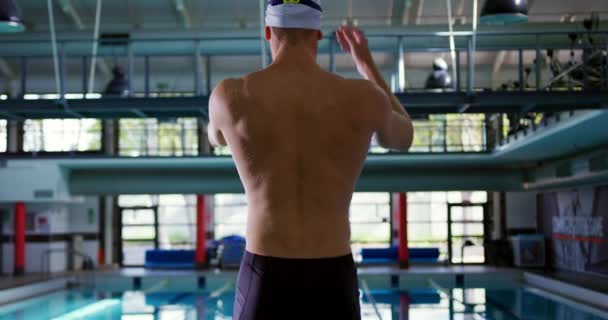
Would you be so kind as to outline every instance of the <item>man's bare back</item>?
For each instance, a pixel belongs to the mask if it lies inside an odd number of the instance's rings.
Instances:
[[[262,256],[290,258],[321,258],[342,256],[350,253],[350,226],[348,212],[353,191],[363,166],[374,132],[385,132],[395,126],[390,98],[378,85],[366,80],[348,80],[324,71],[311,59],[289,53],[290,59],[283,59],[279,56],[269,68],[238,79],[225,80],[214,90],[210,105],[211,124],[209,132],[212,143],[229,144],[249,201],[247,232],[247,251]],[[397,138],[386,133],[379,136],[390,145],[407,144],[407,137]]]

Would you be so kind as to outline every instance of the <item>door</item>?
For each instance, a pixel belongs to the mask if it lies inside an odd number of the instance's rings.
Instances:
[[[133,208],[120,208],[121,230],[120,228],[121,250],[121,266],[132,267],[144,266],[145,261],[145,251],[158,248],[158,222],[158,211],[157,207],[135,207]]]
[[[485,254],[484,243],[486,231],[485,220],[485,204],[450,204],[448,207],[448,237],[449,245],[448,244],[450,264],[481,264],[485,263]]]

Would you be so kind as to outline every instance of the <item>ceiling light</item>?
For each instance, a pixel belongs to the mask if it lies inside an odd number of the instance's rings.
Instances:
[[[528,22],[528,13],[527,0],[486,0],[479,21],[483,24],[493,24],[504,25],[509,24],[524,23]]]
[[[0,33],[10,33],[21,32],[25,31],[25,27],[21,11],[18,7],[14,0],[0,0]]]

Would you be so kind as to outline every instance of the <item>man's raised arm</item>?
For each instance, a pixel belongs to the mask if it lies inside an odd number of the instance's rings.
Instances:
[[[391,91],[374,62],[365,36],[359,29],[352,27],[340,27],[336,34],[342,49],[351,54],[359,72],[363,77],[377,85],[387,96],[390,103],[391,110],[381,124],[377,129],[377,138],[380,145],[386,148],[400,150],[408,150],[412,144],[414,135],[412,122],[407,112],[403,107],[398,99]]]

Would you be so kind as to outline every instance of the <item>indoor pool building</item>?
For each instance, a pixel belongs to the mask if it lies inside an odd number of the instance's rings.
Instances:
[[[373,81],[401,106],[413,128],[412,146],[399,151],[387,146],[379,130],[369,141],[369,151],[356,182],[344,224],[350,232],[350,249],[356,270],[358,317],[368,320],[593,320],[608,319],[608,0],[312,0],[308,1],[224,0],[0,0],[0,320],[85,319],[163,320],[275,319],[255,312],[254,293],[242,293],[245,261],[265,227],[287,238],[298,236],[303,246],[326,248],[329,236],[342,230],[334,217],[310,227],[309,217],[322,217],[325,212],[301,212],[304,223],[282,227],[272,214],[260,215],[257,206],[284,217],[291,207],[324,208],[339,195],[339,175],[358,160],[344,151],[358,139],[326,128],[359,116],[358,101],[342,106],[344,118],[322,121],[312,116],[295,116],[288,140],[265,136],[254,148],[210,124],[219,119],[221,81],[265,70],[284,70],[275,31],[290,18],[289,7],[322,12],[322,38],[315,42],[317,72]],[[293,303],[315,311],[308,319],[348,319],[332,312],[339,299],[321,302],[327,279],[307,281],[311,293]],[[263,288],[269,308],[291,310],[279,319],[302,319],[299,309],[278,303],[296,292],[303,273],[292,271],[278,290]],[[247,142],[260,139],[247,130],[282,126],[265,104],[234,124]],[[262,184],[292,176],[296,172],[313,172],[287,181],[299,191],[289,198],[278,197],[281,191],[255,193]],[[306,91],[310,86],[287,80],[294,75],[288,72],[262,101],[274,101],[285,92]],[[375,81],[361,73],[356,46],[369,49],[378,74]],[[270,161],[250,149],[275,151],[284,147],[299,155],[296,170],[288,156]],[[300,254],[298,245],[283,257],[265,254],[286,261],[321,260],[322,255]],[[304,103],[310,111],[326,98],[311,88]],[[361,30],[367,42],[349,43],[342,30]],[[331,168],[320,165],[340,154],[346,163]],[[266,170],[247,181],[247,171],[266,166]],[[252,109],[261,105],[242,98],[237,104]],[[226,143],[214,144],[216,132],[224,133]],[[261,276],[258,285],[273,274],[272,267]],[[335,91],[333,99],[344,100],[348,95]],[[327,145],[339,133],[342,143]],[[287,14],[276,23],[269,15]],[[276,238],[274,244],[282,248],[290,247]],[[304,271],[323,273],[323,266]],[[288,115],[295,107],[282,106]]]

